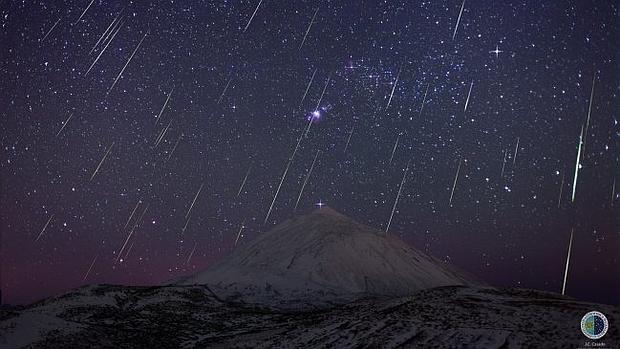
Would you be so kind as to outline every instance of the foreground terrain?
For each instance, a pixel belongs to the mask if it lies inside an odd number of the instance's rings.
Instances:
[[[617,307],[581,302],[550,293],[529,290],[455,286],[442,287],[421,291],[407,297],[389,298],[367,298],[323,309],[289,311],[253,306],[217,296],[208,286],[182,286],[136,287],[98,285],[80,288],[66,295],[40,302],[24,308],[3,311],[0,316],[0,347],[65,348],[100,347],[131,348],[257,348],[412,347],[435,348],[453,347],[498,348],[535,347],[546,348],[574,348],[583,346],[588,339],[580,332],[580,319],[587,311],[596,310],[603,312],[609,320],[610,326],[607,335],[599,341],[610,347],[618,347],[620,312]]]

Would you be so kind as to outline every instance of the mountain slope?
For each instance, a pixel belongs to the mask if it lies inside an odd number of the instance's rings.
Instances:
[[[590,341],[580,331],[580,320],[585,313],[594,310],[604,313],[609,321],[609,331],[599,342],[605,343],[607,348],[617,348],[620,344],[620,312],[617,307],[577,301],[557,294],[528,290],[451,286],[424,290],[402,298],[367,298],[328,309],[297,312],[284,312],[271,309],[241,307],[218,299],[208,286],[181,286],[137,287],[100,285],[83,287],[63,296],[49,299],[18,310],[0,312],[0,347],[7,348],[171,348],[361,348],[578,348]]]
[[[278,296],[298,301],[303,298],[312,299],[362,294],[393,296],[404,296],[423,289],[441,286],[476,284],[471,278],[450,269],[442,262],[408,245],[397,237],[358,223],[329,208],[321,208],[307,215],[295,217],[279,225],[246,244],[240,246],[228,256],[206,270],[175,282],[181,285],[208,284],[223,294],[235,293],[247,301],[260,301],[260,296]],[[256,295],[251,299],[247,295]]]

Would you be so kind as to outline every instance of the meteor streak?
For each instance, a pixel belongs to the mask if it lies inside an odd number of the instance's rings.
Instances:
[[[155,147],[157,147],[163,139],[165,136],[173,120],[174,119],[170,119],[169,123],[168,124],[161,133],[156,142]]]
[[[392,163],[393,159],[394,156],[398,145],[400,136],[401,134],[399,133],[393,148],[393,151],[392,151],[389,163],[390,164]]]
[[[558,208],[562,207],[561,206],[561,202],[563,189],[565,179],[565,175],[563,172],[562,176],[560,188],[559,192],[558,203]]]
[[[108,149],[103,157],[99,163],[97,167],[91,176],[89,181],[93,181],[92,180],[98,172],[101,166],[107,157],[111,150],[114,144],[114,142],[113,141],[111,145]]]
[[[571,229],[571,231],[569,243],[567,256],[566,261],[564,276],[563,281],[562,291],[562,295],[566,294],[565,293],[565,290],[567,278],[569,267],[571,252],[573,237],[573,235],[574,229]]]
[[[62,17],[58,19],[54,24],[46,33],[42,39],[40,39],[40,42],[43,42],[49,35],[54,29],[60,21],[61,21]]]
[[[131,55],[124,66],[119,73],[114,81],[114,82],[110,88],[107,92],[106,95],[110,93],[119,79],[134,56],[140,47],[142,43],[146,37],[148,33],[145,33],[145,34],[138,44],[135,48]]]
[[[428,85],[427,83],[427,86],[423,99],[419,114],[419,117],[421,117],[425,101],[427,96],[428,90],[430,86],[430,82]]]
[[[244,221],[241,225],[241,226],[239,230],[235,241],[234,246],[236,246],[238,242],[241,235],[242,230],[245,228],[244,223]]]
[[[350,132],[344,149],[344,153],[346,153],[346,151],[349,145],[351,138],[353,134],[354,128],[354,126],[352,126],[352,128]]]
[[[62,125],[59,131],[57,132],[56,136],[57,138],[66,126],[68,122],[69,122],[73,115],[73,113],[70,113],[69,117],[66,120]]]
[[[590,120],[592,107],[594,90],[595,81],[596,77],[596,73],[595,73],[592,80],[592,84],[590,97],[588,111],[585,127],[584,139],[583,141],[585,147],[586,137],[587,139],[587,137]]]
[[[459,175],[460,170],[462,162],[462,158],[459,162],[459,165],[458,165],[452,189],[449,202],[450,207],[452,207],[452,202],[453,196]]]
[[[319,68],[316,68],[313,73],[309,82],[302,98],[300,102],[299,107],[301,107],[305,99],[310,88],[316,73],[318,69]]]
[[[238,191],[237,196],[238,197],[239,197],[241,193],[251,171],[251,166],[246,173],[246,174]]]
[[[185,216],[185,218],[188,218],[189,215],[200,193],[204,185],[204,183],[202,183],[193,200],[192,203]]]
[[[263,0],[260,0],[251,17],[248,22],[243,31],[244,33],[247,30],[250,25],[260,6]]]
[[[316,161],[320,151],[318,149],[317,152],[314,158],[310,168],[307,174],[299,194],[295,205],[294,210],[296,210],[300,201],[302,195],[306,185],[311,175]]]
[[[330,74],[327,79],[326,83],[322,91],[321,95],[319,99],[316,107],[315,110],[316,111],[319,109],[321,102],[328,86],[330,82],[331,78],[331,74]]]
[[[406,176],[408,172],[409,167],[409,163],[408,163],[405,170],[400,186],[395,199],[395,202],[392,209],[391,214],[386,227],[385,233],[387,234],[397,206],[402,190],[403,186],[405,182]]]
[[[314,112],[316,113],[319,109],[322,100],[328,86],[331,79],[331,74],[330,74],[327,79],[326,83],[323,89],[321,94]],[[313,114],[310,118],[308,126],[305,133],[305,137],[307,137],[311,126],[314,120],[314,113]]]
[[[182,133],[178,138],[176,142],[167,159],[168,162],[171,158],[171,157],[176,149],[181,139],[182,135]]]
[[[513,167],[515,164],[519,148],[519,143],[520,139],[518,136],[515,148],[515,151],[513,159]]]
[[[197,245],[197,244],[196,242],[193,248],[193,249],[189,255],[187,259],[186,264],[189,264],[190,260],[194,253],[196,249]]]
[[[191,218],[191,216],[187,218],[184,226],[182,229],[181,233],[184,233],[186,230],[188,225]]]
[[[135,213],[138,207],[141,202],[139,199],[135,206],[128,219],[123,229],[126,229],[128,225],[131,220],[131,219]]]
[[[504,150],[504,154],[502,168],[500,177],[502,177],[503,179],[504,174],[506,161],[507,155],[507,150],[508,149]]]
[[[174,90],[175,86],[173,86],[168,95],[159,113],[156,118],[155,123],[157,126],[158,121],[165,109],[167,105]]]
[[[120,24],[111,30],[114,31],[114,32],[109,40],[104,47],[99,53],[96,58],[85,73],[84,76],[88,75],[88,74],[92,69],[94,66],[98,61],[107,48],[114,39],[117,34],[120,30],[121,29],[124,22],[119,22]]]
[[[465,3],[465,0],[463,0],[463,1],[457,21],[454,29],[453,36],[453,40],[454,40],[457,33],[457,32],[461,18],[463,11]]]
[[[232,80],[232,76],[228,81],[219,98],[216,104],[219,104],[224,96]]]
[[[469,103],[471,92],[472,92],[473,84],[473,80],[470,84],[469,92],[468,93],[464,108],[464,112],[466,112]]]
[[[389,107],[396,87],[398,83],[399,78],[401,71],[402,67],[403,66],[399,67],[399,70],[395,79],[395,81],[393,85],[387,105],[385,109],[387,110]]]
[[[318,13],[319,7],[317,7],[310,23],[309,24],[302,41],[300,45],[298,50],[301,50],[305,42],[307,36],[309,32],[317,14]]]
[[[263,224],[266,224],[268,220],[272,210],[275,202],[288,171],[291,163],[292,161],[292,157],[291,159],[288,163],[282,176],[277,189],[270,206],[266,216]]]
[[[144,210],[137,220],[135,222],[119,252],[117,256],[116,263],[120,260],[122,253],[124,250],[128,242],[132,236],[135,230],[142,220],[150,204],[147,204]]]
[[[39,240],[42,235],[50,223],[54,215],[55,214],[51,214],[49,218],[39,234],[35,240],[35,242]]]
[[[91,0],[91,1],[88,5],[84,10],[80,16],[74,24],[73,22],[73,25],[77,24],[82,18],[89,9],[94,2],[96,0]]]
[[[582,125],[580,134],[579,139],[578,149],[576,161],[574,177],[572,191],[572,202],[576,201],[575,200],[576,187],[578,176],[579,169],[580,165],[581,152],[583,141],[584,130],[584,126]]]
[[[93,260],[88,270],[84,276],[83,279],[83,281],[85,281],[90,273],[98,257],[98,255],[96,255]]]
[[[121,11],[113,20],[110,24],[102,34],[98,40],[89,52],[89,54],[93,54],[92,53],[100,43],[104,37],[108,37],[109,36],[109,32],[113,31],[116,26],[117,22],[117,21],[120,17],[123,11]]]

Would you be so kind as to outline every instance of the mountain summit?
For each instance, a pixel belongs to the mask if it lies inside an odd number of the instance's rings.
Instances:
[[[205,284],[216,287],[219,293],[229,294],[233,293],[247,301],[248,295],[254,295],[252,301],[258,301],[263,296],[276,296],[298,302],[300,298],[315,299],[323,296],[368,295],[402,296],[421,290],[441,286],[475,284],[470,278],[449,268],[446,264],[408,245],[397,237],[359,223],[327,206],[306,215],[297,216],[282,223],[251,241],[239,247],[216,264],[201,272],[177,281],[181,285]]]

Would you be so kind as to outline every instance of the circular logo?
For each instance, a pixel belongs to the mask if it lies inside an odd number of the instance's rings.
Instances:
[[[604,314],[600,312],[596,311],[591,311],[584,315],[581,321],[581,329],[583,334],[590,339],[600,339],[605,335],[608,330],[608,321]]]

